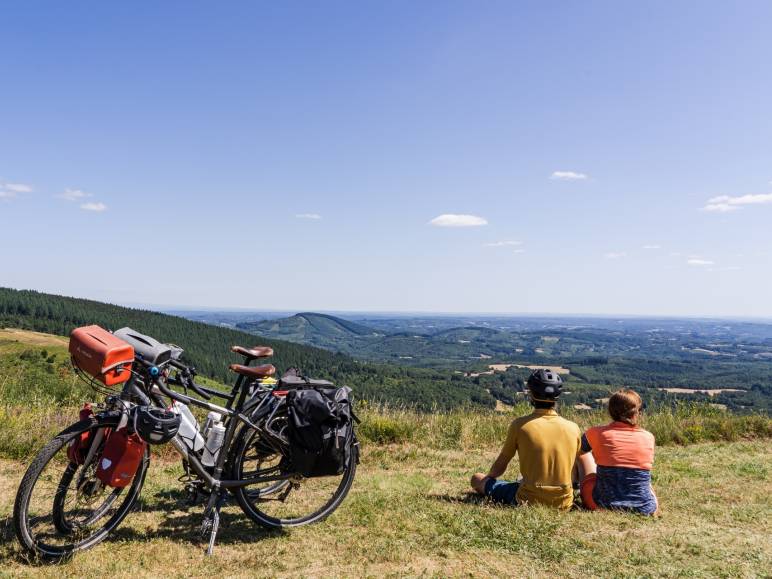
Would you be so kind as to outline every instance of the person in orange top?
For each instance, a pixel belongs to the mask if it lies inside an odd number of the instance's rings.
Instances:
[[[500,453],[487,474],[477,473],[472,476],[471,485],[474,490],[494,501],[509,504],[538,503],[562,509],[570,509],[573,503],[572,471],[579,452],[581,432],[577,424],[559,416],[555,410],[556,400],[562,390],[562,380],[557,373],[547,369],[535,370],[527,382],[534,410],[530,415],[519,417],[511,423],[506,440]],[[496,480],[505,473],[508,465],[516,453],[519,458],[519,464],[522,477],[521,481]]]
[[[653,435],[639,426],[642,404],[640,396],[631,389],[620,389],[609,398],[608,409],[613,421],[606,425],[589,428],[582,437],[581,446],[582,454],[579,459],[580,473],[582,477],[581,494],[583,505],[593,511],[599,508],[625,510],[650,515],[658,513],[658,502],[651,485],[651,473],[654,457],[655,439]]]

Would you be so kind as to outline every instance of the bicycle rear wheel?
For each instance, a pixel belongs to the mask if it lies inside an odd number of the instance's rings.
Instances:
[[[95,476],[104,445],[104,439],[90,461],[82,465],[70,461],[67,455],[67,444],[89,430],[92,438],[105,429],[117,426],[118,416],[98,416],[78,422],[59,434],[44,447],[31,463],[20,484],[14,506],[14,522],[17,537],[23,548],[30,554],[48,559],[62,559],[76,552],[90,548],[102,541],[121,523],[136,501],[140,493],[149,463],[149,447],[129,487],[122,488],[105,487]]]
[[[300,526],[320,521],[330,515],[342,502],[352,486],[356,469],[358,447],[354,446],[343,472],[336,476],[307,478],[297,477],[258,486],[241,487],[234,489],[234,494],[243,512],[259,525],[269,528],[282,528]],[[250,427],[244,427],[237,438],[232,469],[233,477],[239,479],[247,478],[259,470],[274,467],[281,471],[283,466],[288,463],[287,457],[273,449],[262,441],[258,432]]]

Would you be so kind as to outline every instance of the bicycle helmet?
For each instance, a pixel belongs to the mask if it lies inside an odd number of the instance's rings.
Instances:
[[[135,432],[145,441],[151,444],[163,444],[169,442],[177,433],[179,429],[181,421],[180,415],[166,409],[148,406],[136,406],[133,410],[133,424]]]
[[[531,393],[532,398],[537,401],[544,402],[553,402],[557,399],[561,392],[563,382],[559,374],[550,369],[536,369],[527,380],[527,386]]]

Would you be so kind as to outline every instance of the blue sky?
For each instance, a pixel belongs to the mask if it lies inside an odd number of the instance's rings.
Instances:
[[[205,3],[5,2],[0,39],[0,284],[125,303],[291,309],[772,316],[772,3],[764,1],[698,2],[283,2]]]

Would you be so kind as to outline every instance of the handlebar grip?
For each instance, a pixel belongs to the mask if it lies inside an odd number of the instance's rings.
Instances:
[[[185,404],[190,404],[191,398],[173,391],[166,386],[162,380],[155,380],[155,384],[156,384],[163,394],[172,399]]]
[[[190,380],[189,380],[187,385],[195,392],[204,398],[204,399],[209,400],[211,399],[211,395],[208,394],[204,391],[199,386],[194,383],[192,379]]]

